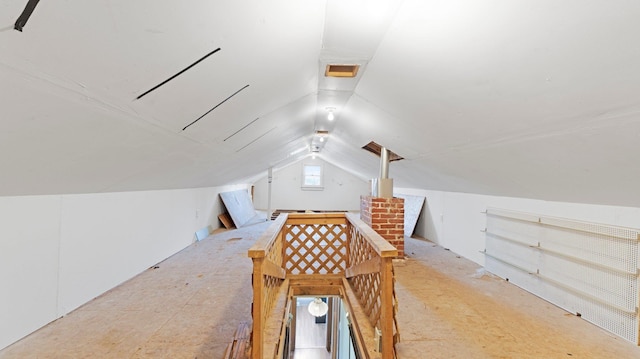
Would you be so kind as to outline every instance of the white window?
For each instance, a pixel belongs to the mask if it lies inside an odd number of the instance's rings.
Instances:
[[[323,170],[322,165],[314,164],[303,164],[302,183],[302,190],[323,190]]]

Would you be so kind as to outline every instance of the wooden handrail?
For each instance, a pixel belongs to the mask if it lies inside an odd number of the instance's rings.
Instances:
[[[272,247],[278,236],[287,219],[288,215],[287,213],[281,213],[274,221],[266,230],[248,251],[248,256],[251,258],[264,258],[268,250]]]
[[[360,219],[358,214],[352,213],[346,213],[346,217],[350,223],[358,229],[358,230],[372,247],[381,258],[389,257],[396,258],[398,255],[398,251],[396,248],[383,238],[363,221]]]
[[[308,224],[312,223],[315,224],[341,224],[346,223],[345,218],[345,213],[341,212],[333,212],[329,213],[288,213],[287,224],[295,224],[299,223]]]

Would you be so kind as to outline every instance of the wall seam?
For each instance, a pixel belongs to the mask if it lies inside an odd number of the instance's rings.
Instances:
[[[60,281],[61,265],[61,258],[62,236],[62,232],[63,220],[62,222],[63,214],[63,205],[64,197],[60,195],[59,200],[59,209],[58,232],[57,240],[58,242],[57,264],[56,285],[56,318],[64,317],[64,314],[60,307],[60,289],[61,285]]]

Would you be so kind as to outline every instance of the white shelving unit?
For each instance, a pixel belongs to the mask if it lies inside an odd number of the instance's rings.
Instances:
[[[493,208],[487,209],[485,263],[486,270],[508,280],[514,284],[631,342],[638,344],[638,245],[640,230],[618,227]]]

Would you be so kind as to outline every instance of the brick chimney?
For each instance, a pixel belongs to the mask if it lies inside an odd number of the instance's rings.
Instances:
[[[360,213],[361,219],[374,230],[391,244],[397,248],[399,258],[404,258],[404,198],[384,198],[369,196],[361,196]]]

